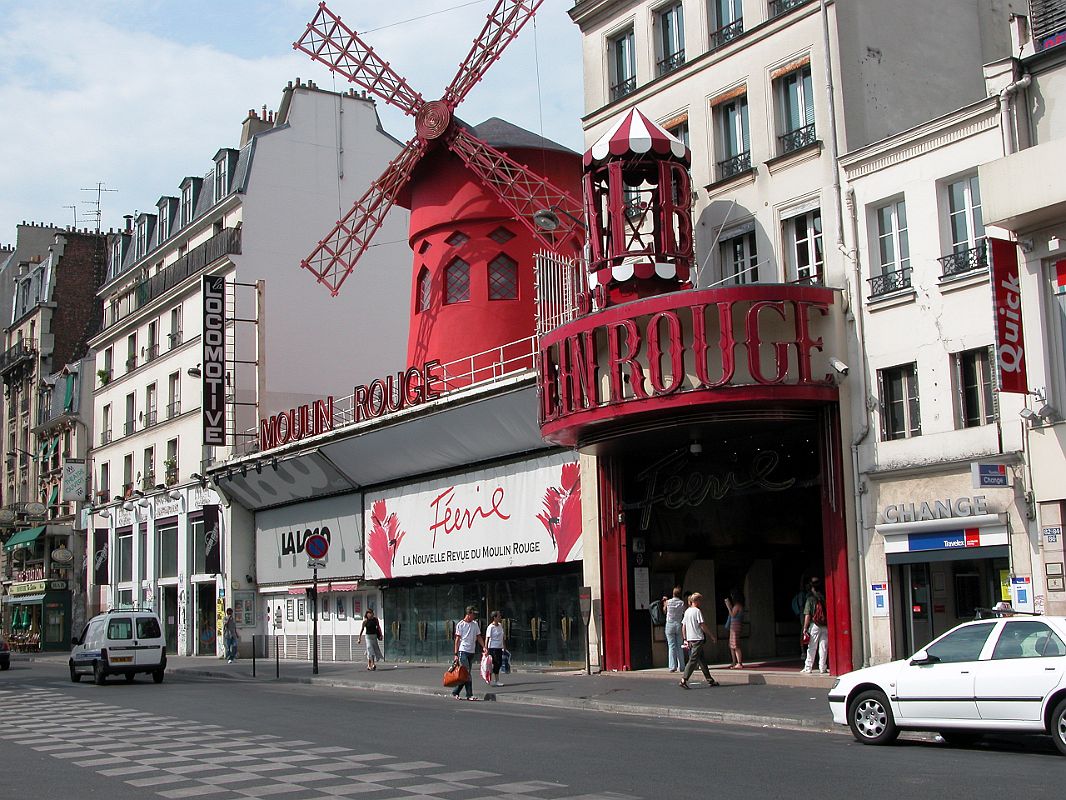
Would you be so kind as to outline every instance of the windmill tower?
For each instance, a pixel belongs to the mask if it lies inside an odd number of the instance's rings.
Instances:
[[[440,99],[427,101],[323,4],[294,47],[415,119],[415,135],[379,177],[300,265],[336,296],[394,203],[411,208],[410,244],[414,253],[408,363],[416,365],[432,359],[446,363],[505,345],[534,333],[533,253],[538,247],[565,254],[577,254],[584,237],[579,200],[580,156],[495,118],[473,128],[455,118],[456,108],[538,9],[541,1],[498,0],[469,53]],[[533,214],[546,211],[556,214],[560,225],[549,231],[535,225]],[[511,368],[526,367],[529,363],[514,363]]]

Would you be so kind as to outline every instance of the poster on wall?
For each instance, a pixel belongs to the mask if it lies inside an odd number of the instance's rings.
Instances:
[[[876,583],[871,584],[871,602],[870,611],[871,617],[889,617],[888,582]]]
[[[366,495],[364,518],[367,554],[366,577],[370,579],[447,573],[575,561],[582,559],[579,467],[573,454],[562,453]]]
[[[256,554],[257,578],[261,584],[308,581],[311,577],[304,545],[309,536],[316,534],[324,536],[330,544],[327,565],[317,571],[319,581],[337,578],[355,578],[363,576],[362,532],[362,506],[359,494],[348,494],[286,506],[282,508],[260,512],[256,516]]]
[[[109,558],[108,529],[98,529],[93,530],[93,555],[92,567],[93,577],[92,582],[97,585],[106,585],[110,583],[109,572]]]
[[[205,543],[204,547],[205,557],[205,574],[221,574],[221,553],[220,538],[219,505],[210,505],[203,508],[203,515]]]

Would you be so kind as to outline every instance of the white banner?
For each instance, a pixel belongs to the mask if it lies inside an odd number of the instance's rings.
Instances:
[[[256,552],[257,580],[261,584],[309,581],[313,575],[307,566],[308,557],[304,552],[304,543],[308,537],[316,533],[325,537],[329,543],[327,566],[319,571],[319,580],[342,578],[357,578],[363,575],[363,558],[359,526],[361,519],[360,499],[358,493],[302,503],[271,510],[256,512]]]
[[[564,453],[366,495],[363,526],[366,532],[366,578],[373,579],[460,572],[581,560],[582,556],[579,468],[573,453]]]
[[[86,467],[84,459],[69,459],[64,460],[61,490],[59,502],[66,502],[83,500],[87,497],[86,484]]]

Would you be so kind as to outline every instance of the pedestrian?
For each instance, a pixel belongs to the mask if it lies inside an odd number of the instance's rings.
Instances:
[[[373,609],[367,608],[358,637],[362,638],[365,634],[365,647],[368,671],[376,670],[377,662],[383,659],[380,643],[383,637],[380,620],[376,616]]]
[[[727,615],[726,627],[729,633],[729,647],[732,661],[730,669],[744,669],[740,638],[745,610],[743,594],[737,589],[733,589],[729,597],[724,599],[724,603],[727,610]]]
[[[486,630],[487,648],[492,660],[492,678],[491,685],[499,687],[503,685],[499,678],[503,659],[503,652],[505,648],[505,633],[502,623],[502,615],[500,611],[492,611],[490,623]]]
[[[465,684],[458,684],[452,692],[453,699],[460,699],[461,690],[465,687],[467,700],[477,700],[472,691],[471,665],[478,644],[485,649],[485,641],[482,635],[480,627],[476,621],[477,609],[468,605],[464,618],[455,625],[454,638],[454,645],[455,661],[467,669],[468,676]]]
[[[683,617],[683,624],[685,640],[691,650],[684,673],[679,685],[683,688],[689,689],[688,680],[698,665],[710,686],[715,686],[719,684],[710,674],[703,651],[706,640],[708,636],[713,643],[717,641],[715,633],[705,622],[700,608],[703,596],[698,592],[693,592],[689,598],[689,606]]]
[[[800,622],[802,628],[803,616],[803,611],[809,591],[809,582],[805,575],[801,579],[799,591],[793,597],[791,603],[791,607],[796,620]],[[800,645],[800,661],[804,662],[806,658],[807,648],[807,643],[804,636],[801,636]]]
[[[237,656],[237,648],[240,637],[234,617],[232,608],[227,608],[225,621],[223,627],[224,644],[225,654],[228,663],[233,663]]]
[[[806,658],[802,672],[809,673],[813,672],[814,661],[817,656],[819,673],[828,674],[827,658],[828,634],[825,606],[825,598],[821,591],[821,580],[817,577],[812,577],[809,582],[810,590],[804,606],[803,621],[803,634],[809,637]]]
[[[670,599],[663,597],[662,602],[665,614],[665,634],[668,646],[668,662],[669,672],[681,672],[684,666],[683,655],[683,638],[682,623],[686,605],[682,598],[682,586],[675,586]]]

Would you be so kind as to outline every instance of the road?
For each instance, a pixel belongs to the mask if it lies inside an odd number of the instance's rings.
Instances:
[[[508,798],[512,800],[620,800],[696,796],[778,798],[817,797],[903,798],[934,795],[938,800],[983,796],[1060,797],[1066,765],[1048,740],[1038,737],[997,738],[970,750],[914,738],[893,747],[865,748],[844,735],[665,720],[552,708],[541,708],[295,684],[206,680],[171,674],[158,686],[142,676],[132,685],[114,678],[105,686],[70,683],[62,664],[18,662],[0,676],[0,795],[21,800],[95,797],[314,800],[365,796],[369,800],[394,800]]]

